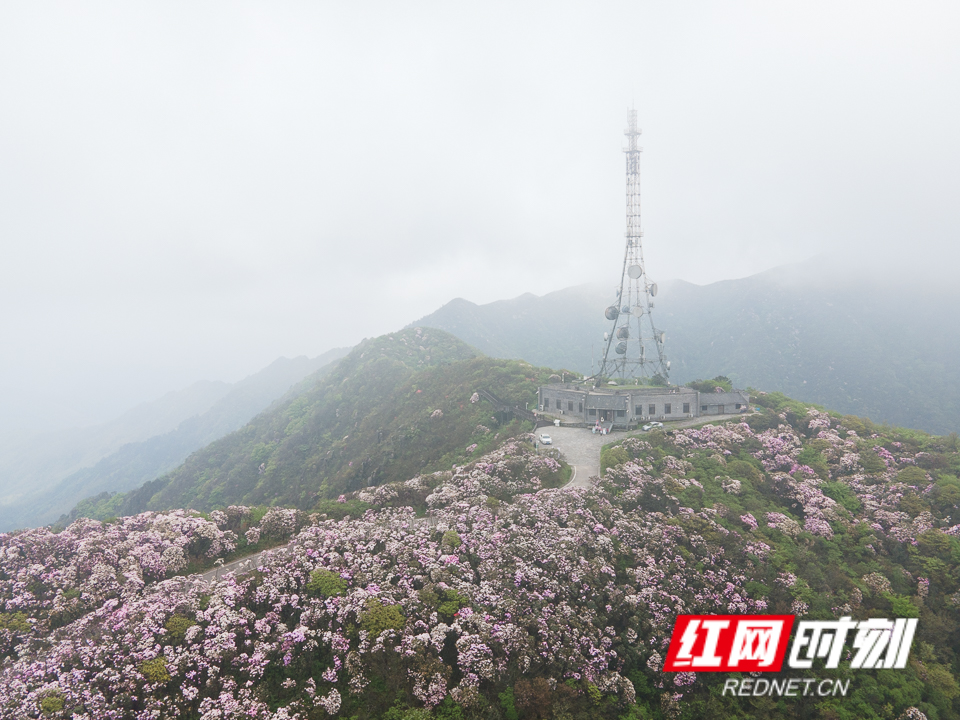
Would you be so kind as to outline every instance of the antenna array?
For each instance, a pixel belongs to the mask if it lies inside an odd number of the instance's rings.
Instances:
[[[664,354],[665,333],[656,328],[652,314],[658,285],[649,279],[645,271],[642,247],[640,188],[640,149],[638,142],[640,131],[637,126],[637,112],[632,108],[628,113],[628,126],[624,133],[628,143],[624,151],[626,159],[626,245],[620,283],[616,291],[616,299],[605,311],[605,318],[612,322],[611,330],[605,334],[603,355],[599,371],[595,376],[595,386],[612,377],[636,379],[664,384],[668,381],[670,364]]]

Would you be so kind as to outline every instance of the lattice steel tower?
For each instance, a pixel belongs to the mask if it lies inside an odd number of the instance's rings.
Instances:
[[[612,323],[610,332],[605,333],[604,352],[599,371],[595,377],[595,385],[614,377],[667,382],[670,364],[663,353],[665,334],[654,325],[652,313],[658,286],[646,275],[642,249],[640,190],[640,159],[641,149],[638,144],[637,112],[631,108],[628,112],[627,146],[624,150],[626,158],[626,247],[620,283],[614,303],[605,309],[605,317]]]

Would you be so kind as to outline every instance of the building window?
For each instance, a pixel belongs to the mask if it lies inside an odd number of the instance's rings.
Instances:
[[[556,402],[556,409],[559,410],[561,409],[561,401],[558,397],[555,402]]]
[[[654,415],[656,414],[655,409],[655,404],[649,404],[648,409],[648,414],[650,415]]]
[[[572,411],[573,409],[573,401],[568,401],[568,411]]]
[[[706,412],[708,408],[708,406],[706,405],[701,405],[701,412]]]
[[[617,410],[616,412],[616,416],[619,417],[624,417],[625,415],[625,410]]]
[[[596,409],[592,408],[588,409],[588,415],[592,417],[595,417],[597,412]]]
[[[671,414],[672,410],[672,404],[668,403],[664,405],[664,414]]]
[[[579,404],[579,412],[583,413],[583,404],[581,401]]]
[[[738,403],[734,405],[737,410],[741,409],[741,405],[742,404]]]
[[[688,403],[683,403],[683,413],[685,414],[689,414],[690,412],[690,404]]]
[[[635,405],[635,416],[642,416],[642,407],[641,405],[637,405],[636,407]]]

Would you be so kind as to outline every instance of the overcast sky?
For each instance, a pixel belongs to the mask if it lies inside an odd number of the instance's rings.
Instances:
[[[504,2],[230,2],[1,3],[0,12],[0,398],[8,416],[26,405],[69,422],[104,420],[129,406],[200,379],[238,380],[280,356],[312,355],[399,328],[458,296],[480,303],[602,279],[616,280],[624,249],[624,130],[627,106],[636,104],[641,129],[645,248],[649,275],[705,283],[749,274],[836,250],[870,259],[894,277],[907,260],[921,260],[947,278],[958,261],[960,139],[960,5],[954,2]]]

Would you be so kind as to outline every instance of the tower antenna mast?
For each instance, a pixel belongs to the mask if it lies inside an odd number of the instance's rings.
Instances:
[[[637,126],[637,112],[632,108],[628,112],[628,124],[625,134],[628,143],[624,150],[626,161],[626,245],[620,283],[616,291],[616,299],[605,311],[605,318],[612,323],[611,330],[605,334],[604,350],[599,371],[595,376],[595,386],[613,377],[637,379],[667,385],[670,365],[664,354],[665,333],[657,329],[653,321],[652,313],[658,285],[651,281],[645,271],[642,246],[640,191],[640,148],[637,141],[641,133]]]

